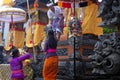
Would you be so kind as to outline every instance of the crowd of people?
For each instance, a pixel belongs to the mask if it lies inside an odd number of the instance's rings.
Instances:
[[[25,76],[24,68],[22,67],[30,65],[28,66],[31,67],[33,75],[31,76],[32,78],[28,80],[34,80],[34,79],[36,76],[35,74],[39,75],[36,70],[39,67],[35,67],[36,64],[40,62],[39,57],[38,57],[40,53],[40,51],[44,52],[44,54],[42,58],[44,61],[43,67],[41,67],[42,69],[42,73],[41,73],[44,80],[56,80],[57,73],[58,69],[58,57],[56,53],[57,46],[57,42],[58,42],[63,31],[64,21],[64,16],[63,16],[61,8],[60,8],[57,6],[52,2],[51,2],[46,5],[49,9],[47,13],[47,14],[49,21],[47,27],[51,27],[50,28],[47,32],[46,40],[45,41],[44,48],[42,49],[39,48],[39,46],[35,47],[36,48],[35,51],[36,51],[34,54],[33,50],[33,48],[28,48],[21,54],[19,50],[20,49],[18,49],[14,47],[12,47],[9,51],[5,51],[3,46],[0,46],[0,64],[10,64],[11,74],[11,80],[26,80],[28,79],[24,79],[28,76],[26,74]],[[35,54],[36,54],[36,57],[38,61],[36,62],[35,63],[33,57],[34,55]],[[31,70],[27,71],[30,72],[30,71]]]

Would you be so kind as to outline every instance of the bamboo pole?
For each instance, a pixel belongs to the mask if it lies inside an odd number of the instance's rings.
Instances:
[[[75,46],[76,46],[75,42],[76,40],[74,35],[74,80],[76,80],[76,51]],[[73,8],[74,6],[74,18],[76,21],[75,17],[76,17],[75,13],[76,14],[75,12],[75,0],[74,0],[73,5],[74,3]]]
[[[27,4],[28,14],[28,22],[30,26],[31,30],[32,38],[31,36],[32,40],[33,50],[34,55],[33,57],[35,64],[36,62],[36,56],[34,44],[34,34],[31,24],[32,26],[31,22],[30,18],[31,20],[29,9],[30,11],[29,5],[29,1],[27,0]]]

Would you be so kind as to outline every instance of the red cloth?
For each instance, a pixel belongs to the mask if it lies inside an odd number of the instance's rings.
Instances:
[[[71,8],[71,3],[67,2],[63,2],[62,5],[62,7],[67,8]]]

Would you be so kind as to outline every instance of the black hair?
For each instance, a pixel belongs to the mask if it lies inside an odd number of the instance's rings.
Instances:
[[[54,31],[51,29],[52,30],[48,30],[48,47],[51,48],[56,49],[57,44],[57,40],[56,40],[54,35]]]
[[[19,56],[19,50],[17,49],[13,49],[12,52],[12,57],[14,58]]]

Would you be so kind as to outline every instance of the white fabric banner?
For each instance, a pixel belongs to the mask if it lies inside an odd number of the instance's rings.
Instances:
[[[10,23],[9,22],[5,22],[4,29],[3,37],[4,43],[5,46],[6,39],[9,31],[9,25]]]

